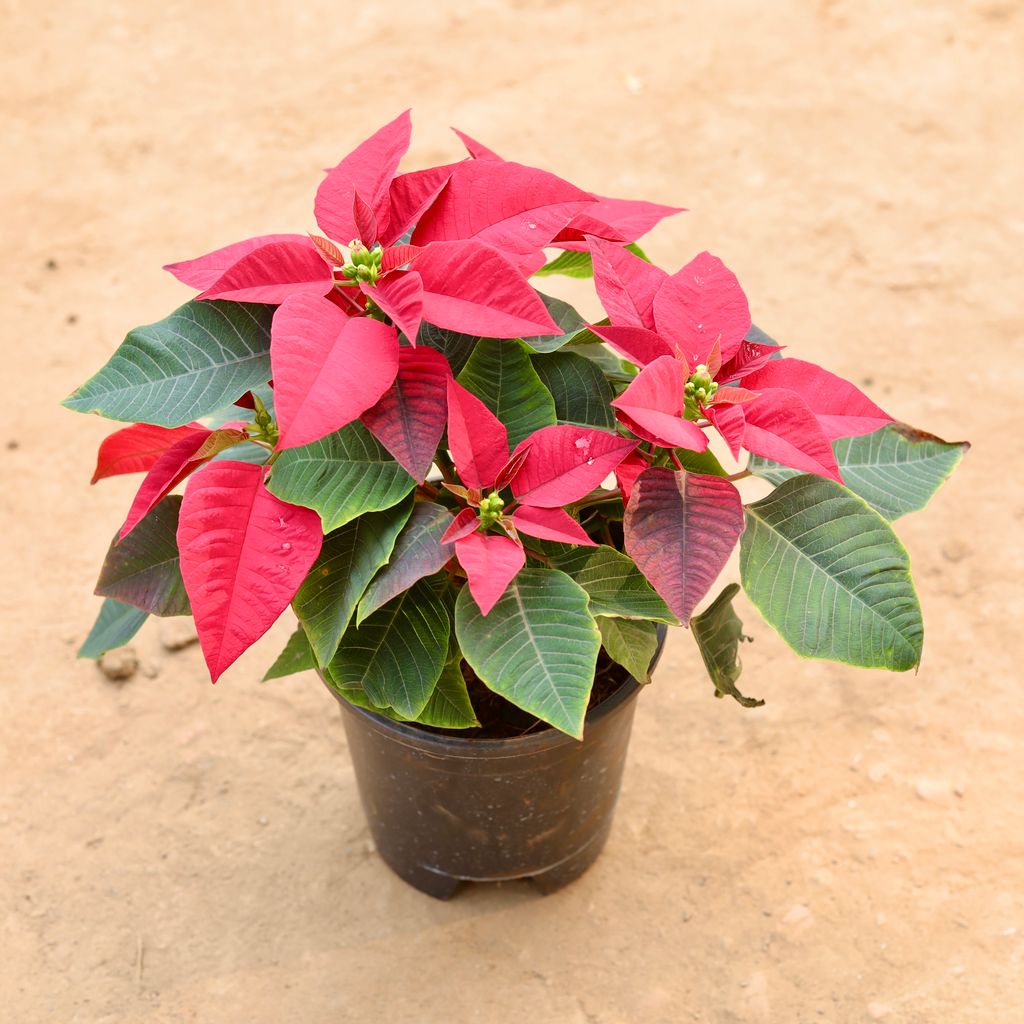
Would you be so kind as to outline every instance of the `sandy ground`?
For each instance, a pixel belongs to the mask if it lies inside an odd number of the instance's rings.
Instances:
[[[1014,0],[976,2],[486,3],[35,3],[6,0],[0,18],[4,47],[0,94],[4,411],[0,433],[2,792],[0,796],[0,1018],[14,1022],[548,1022],[590,1024],[761,1021],[1024,1022],[1024,823],[1020,657],[1022,332],[1024,5]],[[156,675],[115,686],[73,655],[99,607],[90,590],[109,537],[132,493],[129,479],[86,488],[104,422],[60,410],[56,402],[104,360],[129,327],[160,318],[186,295],[159,266],[256,233],[309,228],[318,170],[410,103],[417,121],[412,162],[438,162],[459,152],[446,126],[457,124],[506,155],[547,166],[594,190],[684,204],[694,211],[658,229],[648,249],[671,267],[710,247],[740,274],[760,325],[802,354],[857,380],[898,417],[975,448],[930,509],[899,524],[914,559],[929,637],[920,674],[896,677],[795,660],[745,606],[755,644],[746,651],[745,689],[769,701],[757,712],[711,699],[687,634],[674,635],[655,686],[642,697],[616,829],[604,857],[584,880],[546,900],[524,884],[475,888],[442,906],[397,882],[371,851],[334,702],[308,675],[261,687],[255,681],[288,631],[285,623],[213,688],[194,649],[170,656],[148,626],[137,645]]]

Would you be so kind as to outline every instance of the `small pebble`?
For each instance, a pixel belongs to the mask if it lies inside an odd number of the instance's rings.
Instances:
[[[19,449],[21,443],[16,439],[11,439],[7,441],[6,446],[7,450],[13,451]]]
[[[58,265],[57,261],[53,258],[46,259],[45,268],[50,271],[54,271],[58,269]]]
[[[867,1011],[871,1019],[878,1020],[882,1019],[890,1013],[890,1007],[884,1004],[876,1002],[872,1002],[868,1004]]]
[[[113,681],[124,681],[130,679],[135,673],[139,666],[138,658],[133,648],[129,647],[122,647],[105,653],[99,660],[98,664],[100,669],[107,678]]]
[[[261,826],[265,826],[269,824],[269,819],[265,816],[259,816],[258,822]]]
[[[940,549],[943,556],[946,560],[955,563],[961,561],[971,553],[971,548],[964,541],[954,539],[943,544]]]
[[[154,679],[159,675],[160,669],[160,663],[157,661],[152,659],[142,663],[141,670],[143,676],[149,679]]]
[[[915,792],[920,799],[931,802],[944,801],[952,795],[952,786],[948,780],[940,779],[922,778],[916,783]]]
[[[193,620],[186,617],[172,617],[162,620],[160,630],[160,638],[162,646],[168,651],[177,651],[188,647],[198,642],[198,637]]]

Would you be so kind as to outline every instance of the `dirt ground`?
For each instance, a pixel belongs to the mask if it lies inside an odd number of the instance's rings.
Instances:
[[[1024,1021],[1024,704],[1021,699],[1022,355],[1024,4],[1016,0],[624,3],[459,2],[350,4],[171,0],[163,4],[6,1],[2,6],[0,257],[6,284],[0,493],[1,587],[0,1018],[29,1022],[530,1022],[566,1024],[885,1021],[895,1024]],[[759,324],[801,354],[856,380],[899,418],[975,448],[930,509],[898,524],[913,557],[929,637],[921,673],[898,677],[796,660],[748,607],[744,689],[769,702],[754,712],[712,699],[688,635],[679,631],[640,706],[616,828],[605,854],[587,877],[550,899],[521,884],[474,888],[441,905],[396,881],[371,850],[334,702],[310,676],[256,683],[290,628],[284,623],[212,688],[195,648],[169,655],[151,623],[136,643],[148,671],[118,687],[74,655],[99,606],[90,594],[103,551],[133,492],[130,477],[87,488],[95,448],[108,425],[58,409],[57,401],[104,361],[128,328],[160,318],[187,295],[159,266],[259,232],[308,229],[319,170],[409,104],[417,123],[410,165],[455,158],[454,123],[510,157],[545,166],[595,191],[689,206],[649,238],[649,252],[671,269],[708,247],[739,273]]]

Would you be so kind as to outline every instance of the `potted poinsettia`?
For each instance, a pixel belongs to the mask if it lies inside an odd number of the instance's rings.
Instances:
[[[576,877],[594,860],[608,835],[638,689],[650,680],[668,625],[688,626],[715,694],[758,705],[737,688],[742,626],[731,604],[740,585],[731,582],[698,613],[738,543],[740,582],[765,619],[800,655],[904,672],[919,665],[924,630],[907,557],[890,523],[925,504],[967,450],[899,423],[851,384],[787,352],[752,325],[747,299],[732,272],[706,252],[671,274],[650,262],[635,242],[676,207],[596,196],[542,170],[506,160],[460,133],[470,156],[443,166],[397,173],[412,130],[404,113],[330,170],[315,195],[316,233],[263,235],[166,268],[198,294],[159,322],[132,330],[105,366],[65,401],[67,407],[129,423],[102,442],[93,481],[127,472],[145,474],[104,561],[96,592],[107,599],[81,653],[94,657],[129,640],[147,615],[192,615],[214,682],[292,606],[299,625],[266,678],[314,668],[340,703],[363,800],[380,853],[401,876],[431,894],[447,897],[462,880],[532,877],[546,892]],[[592,279],[608,317],[593,324],[531,283],[560,274]],[[775,486],[768,496],[745,505],[735,482],[751,473]]]

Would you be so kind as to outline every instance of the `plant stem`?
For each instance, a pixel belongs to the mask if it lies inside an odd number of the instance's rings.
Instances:
[[[745,469],[727,477],[728,480],[734,482],[752,476],[750,469]]]

